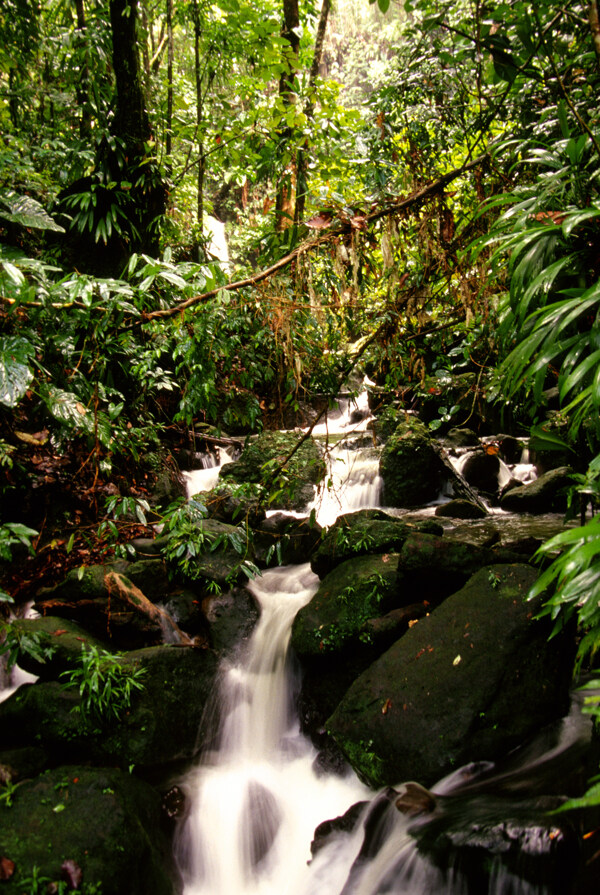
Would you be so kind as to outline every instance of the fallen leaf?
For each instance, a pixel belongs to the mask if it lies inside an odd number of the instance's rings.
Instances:
[[[392,700],[388,697],[382,707],[382,714],[386,715],[392,705]]]
[[[15,863],[7,857],[1,856],[0,859],[0,880],[7,880],[13,875],[15,868]]]
[[[453,666],[457,666],[462,660],[462,658],[460,654],[458,655],[457,655],[453,661]]]
[[[74,861],[70,859],[63,860],[61,867],[61,873],[62,877],[67,883],[72,890],[79,890],[83,879],[83,872],[79,865]]]
[[[67,630],[65,629],[58,629],[54,632],[54,634],[52,635],[56,637],[67,633]]]
[[[331,214],[327,213],[321,213],[310,219],[307,223],[306,221],[306,226],[313,229],[324,229],[330,225],[332,220]]]

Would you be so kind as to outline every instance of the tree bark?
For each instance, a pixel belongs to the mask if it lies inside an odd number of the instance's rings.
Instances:
[[[600,10],[598,0],[590,0],[589,21],[596,57],[599,66],[600,68]]]
[[[79,81],[76,86],[77,103],[80,111],[79,132],[82,140],[89,138],[91,131],[91,119],[89,103],[89,75],[86,18],[83,0],[75,0],[75,5],[77,24],[77,43],[79,47],[85,54],[85,62],[80,67]]]
[[[298,58],[300,42],[299,32],[300,24],[298,0],[283,0],[283,21],[281,35],[289,43],[284,52],[286,69],[280,76],[279,93],[285,112],[297,103],[297,95],[294,83],[298,68]],[[290,152],[290,161],[280,177],[277,189],[275,211],[276,216],[275,227],[280,232],[291,227],[293,223],[296,191],[296,158],[292,140],[294,128],[286,123],[279,131],[280,146]]]
[[[316,79],[319,73],[329,13],[331,9],[332,0],[323,0],[315,40],[315,44],[308,85],[307,98],[304,110],[308,119],[312,119],[315,105],[314,94]],[[296,198],[294,214],[294,222],[297,226],[301,222],[304,215],[307,187],[308,151],[309,147],[306,140],[303,146],[298,150],[297,165],[297,177]]]
[[[173,115],[173,74],[174,52],[173,21],[173,0],[166,0],[166,13],[167,43],[168,47],[167,54],[167,101],[166,124],[166,155],[170,165],[170,158],[172,154],[172,137]]]
[[[124,141],[128,149],[141,153],[145,144],[151,137],[149,120],[146,110],[141,82],[137,48],[136,24],[137,20],[137,3],[133,0],[110,0],[110,13],[113,49],[112,55],[116,86],[116,112],[113,124],[113,133]]]

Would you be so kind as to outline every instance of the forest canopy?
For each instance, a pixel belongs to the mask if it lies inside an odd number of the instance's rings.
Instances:
[[[356,368],[388,396],[426,409],[432,431],[467,422],[476,406],[495,404],[495,423],[542,439],[577,458],[573,503],[598,495],[600,375],[599,306],[600,26],[597,2],[530,2],[326,1],[166,0],[4,0],[0,14],[0,458],[3,475],[0,527],[5,543],[39,541],[40,523],[26,494],[66,480],[80,503],[62,520],[84,550],[77,523],[102,519],[115,488],[137,499],[163,462],[161,450],[202,433],[217,438],[295,424],[308,397],[334,397]],[[553,572],[570,583],[551,611],[578,612],[582,594],[600,590],[600,539],[593,521],[569,542],[571,565]],[[599,619],[591,612],[589,650],[597,648]],[[54,545],[68,555],[73,540]]]

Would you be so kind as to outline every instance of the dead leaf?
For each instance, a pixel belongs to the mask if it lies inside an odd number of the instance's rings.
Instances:
[[[332,214],[325,212],[321,212],[306,223],[306,226],[313,229],[324,229],[330,225],[332,221]]]
[[[49,434],[48,430],[44,429],[37,433],[33,434],[15,430],[14,433],[18,439],[24,443],[36,446],[41,446],[47,443]]]
[[[63,860],[61,867],[61,872],[62,878],[72,890],[79,889],[81,885],[83,874],[82,870],[76,862],[70,859]]]
[[[58,629],[54,632],[54,634],[52,635],[56,637],[67,633],[67,630],[65,629]]]
[[[391,698],[387,698],[383,706],[382,707],[382,714],[386,715],[392,705],[392,701]]]
[[[0,880],[8,880],[13,875],[15,868],[15,863],[11,860],[3,856],[0,856]]]

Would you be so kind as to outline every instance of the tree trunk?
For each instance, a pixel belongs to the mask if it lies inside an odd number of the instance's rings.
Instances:
[[[173,115],[173,73],[174,51],[173,22],[173,0],[166,0],[166,14],[167,36],[168,49],[167,52],[167,100],[166,123],[166,155],[170,165],[170,158],[172,154],[172,137]]]
[[[79,70],[79,78],[76,88],[77,105],[80,111],[79,131],[81,140],[87,140],[91,134],[91,118],[89,102],[89,73],[86,20],[83,0],[75,0],[75,4],[77,24],[77,44],[80,50],[84,53],[85,59]]]
[[[151,137],[150,127],[142,89],[138,59],[136,26],[137,20],[137,3],[133,0],[110,0],[110,12],[113,50],[112,55],[116,86],[116,111],[113,127],[113,133],[124,141],[128,149],[142,153],[144,145]]]
[[[196,109],[197,129],[199,142],[198,151],[197,194],[197,210],[198,242],[203,234],[203,220],[204,210],[203,199],[205,168],[205,162],[204,145],[202,132],[203,118],[203,106],[202,73],[200,50],[201,30],[200,13],[197,0],[194,0],[194,49],[196,96]]]
[[[598,0],[591,0],[589,14],[589,18],[590,30],[592,35],[596,57],[599,67],[600,65],[600,10]]]
[[[134,207],[134,217],[130,250],[156,255],[159,247],[158,221],[165,212],[166,191],[158,168],[149,155],[149,147],[152,137],[149,119],[146,109],[139,64],[136,24],[137,20],[137,5],[135,0],[110,0],[110,11],[113,51],[112,56],[116,87],[116,107],[112,130],[113,135],[121,142],[125,158],[118,154],[113,157],[114,164],[118,166],[118,175],[121,179],[130,181],[132,186],[129,194]]]
[[[331,0],[323,0],[315,40],[315,45],[312,63],[309,75],[307,98],[304,111],[308,119],[312,119],[315,104],[314,97],[315,86],[321,62],[328,19],[332,4]],[[306,139],[298,151],[297,162],[297,180],[296,199],[294,213],[294,222],[296,226],[301,222],[304,215],[307,187],[308,149],[309,149]]]
[[[300,41],[299,34],[300,22],[298,0],[283,0],[283,22],[281,34],[288,44],[284,51],[284,57],[286,68],[280,77],[279,92],[285,111],[297,102],[297,95],[294,83],[298,68],[298,57]],[[286,123],[280,128],[279,139],[282,149],[290,155],[289,161],[280,177],[277,189],[275,212],[276,216],[276,231],[282,231],[292,226],[294,214],[296,186],[296,156],[292,141],[294,129]]]

